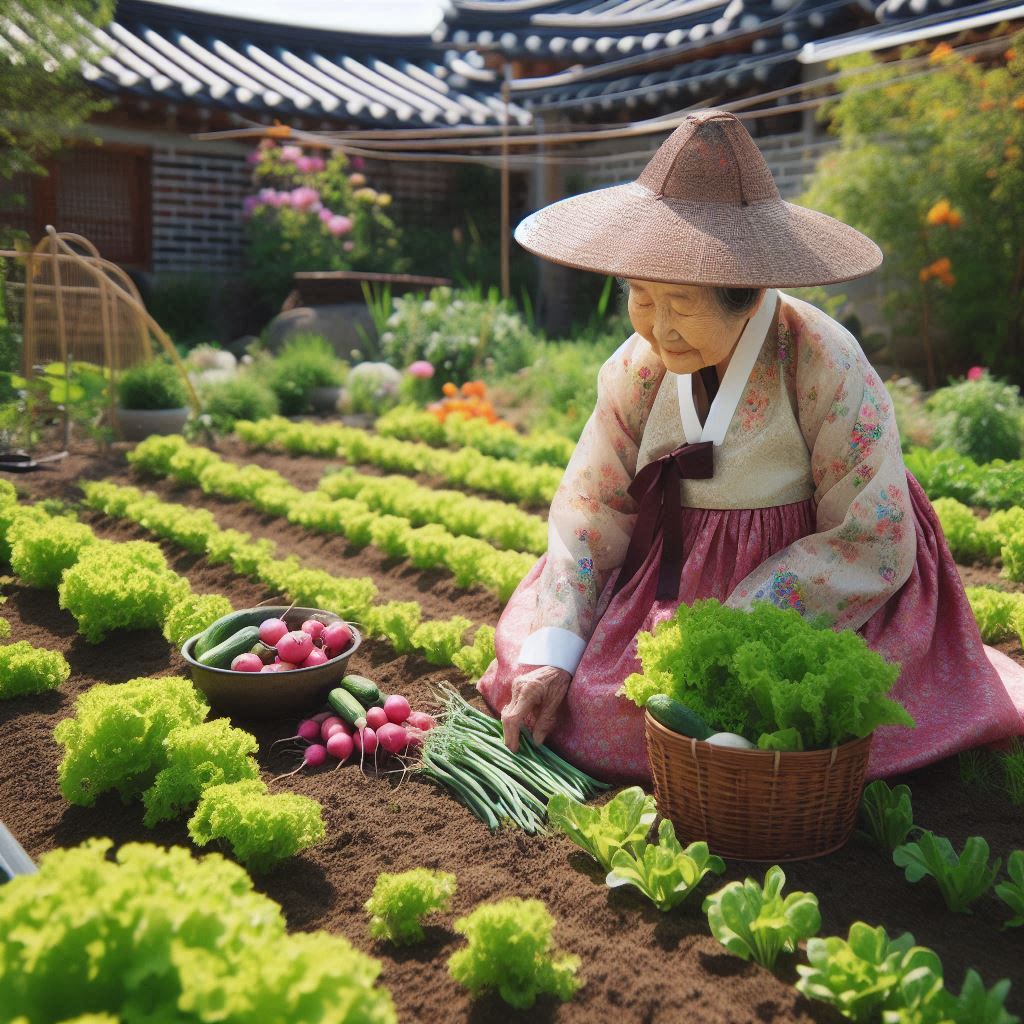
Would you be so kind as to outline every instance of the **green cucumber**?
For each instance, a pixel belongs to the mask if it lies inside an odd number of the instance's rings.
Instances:
[[[352,674],[344,677],[338,685],[351,694],[366,708],[374,706],[383,706],[383,696],[378,687],[370,680],[360,675]]]
[[[329,692],[328,701],[333,710],[350,725],[358,727],[365,727],[365,710],[356,698],[346,689],[339,686]]]
[[[655,694],[648,699],[645,706],[655,720],[673,732],[702,741],[712,735],[713,731],[701,717],[681,703],[664,694]]]
[[[259,628],[254,625],[248,625],[239,630],[225,640],[196,659],[201,664],[207,667],[227,669],[238,655],[250,652],[255,644],[259,639]]]
[[[244,627],[257,626],[272,615],[267,609],[251,609],[229,613],[216,621],[200,634],[193,647],[192,656],[198,660],[208,652],[231,637]]]

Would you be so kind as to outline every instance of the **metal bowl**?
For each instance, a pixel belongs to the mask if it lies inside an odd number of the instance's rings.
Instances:
[[[205,666],[196,661],[192,653],[199,634],[188,639],[182,647],[181,654],[189,666],[194,683],[205,695],[212,708],[225,714],[254,719],[269,719],[292,713],[312,712],[346,674],[348,660],[361,644],[361,634],[352,624],[348,623],[353,635],[353,643],[344,653],[319,666],[296,669],[283,673],[242,672]],[[282,617],[291,630],[297,630],[306,619],[315,618],[327,624],[341,620],[338,615],[319,609],[279,606],[260,607],[268,617]]]

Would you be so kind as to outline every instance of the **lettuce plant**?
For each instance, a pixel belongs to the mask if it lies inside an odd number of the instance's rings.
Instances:
[[[166,764],[157,774],[152,785],[143,795],[145,808],[144,825],[151,827],[163,820],[182,815],[194,807],[205,789],[213,785],[259,778],[259,769],[252,756],[259,749],[256,738],[243,730],[232,727],[228,719],[220,718],[194,725],[176,728],[170,732],[164,741]]]
[[[671,821],[663,818],[659,827],[659,841],[657,845],[642,843],[633,848],[624,847],[615,852],[611,859],[611,868],[606,880],[609,887],[633,885],[643,893],[663,912],[669,911],[687,898],[710,871],[720,875],[726,868],[721,858],[709,854],[707,842],[694,842],[683,849],[678,841]]]
[[[115,788],[126,800],[138,795],[150,785],[157,773],[168,765],[164,740],[177,727],[198,725],[205,718],[208,707],[190,680],[179,677],[135,678],[118,685],[98,684],[76,697],[75,717],[62,720],[54,731],[54,739],[66,749],[57,773],[61,793],[72,804],[90,807],[102,793]]]
[[[195,812],[188,823],[189,835],[199,847],[220,839],[229,843],[236,858],[253,872],[267,872],[285,859],[321,841],[325,835],[322,807],[317,801],[297,794],[270,794],[265,783],[256,779],[209,786],[203,791]]]
[[[195,859],[186,848],[134,843],[122,845],[112,860],[107,855],[113,845],[109,839],[90,839],[78,847],[45,853],[36,874],[19,876],[3,887],[0,911],[0,998],[4,1019],[50,1024],[62,1021],[173,1020],[182,1024],[250,1024],[257,1021],[333,1021],[342,1024],[396,1024],[396,1015],[389,991],[375,985],[381,966],[340,936],[324,932],[288,934],[280,906],[255,890],[245,870],[216,854]]]
[[[8,539],[11,544],[11,567],[27,586],[45,589],[54,589],[59,585],[63,571],[77,561],[81,550],[87,545],[95,543],[96,537],[89,526],[64,516],[48,518],[21,517],[14,522],[8,531]]]
[[[427,914],[448,909],[449,902],[457,888],[455,875],[422,867],[400,873],[382,873],[377,877],[372,894],[363,907],[371,917],[369,928],[372,937],[386,939],[398,945],[421,941],[424,936],[422,921]]]
[[[822,923],[816,895],[798,891],[783,897],[781,893],[786,877],[781,867],[774,865],[767,870],[763,886],[750,876],[742,882],[734,881],[704,899],[703,905],[713,936],[731,952],[744,960],[751,959],[771,970],[781,952],[794,952],[799,941],[816,935]]]
[[[1012,852],[1007,860],[1007,873],[1010,880],[1002,882],[995,886],[996,895],[1010,908],[1014,916],[1005,922],[1003,928],[1024,926],[1024,849],[1019,849]]]
[[[639,786],[633,786],[623,790],[612,799],[598,807],[589,806],[562,794],[555,794],[549,798],[547,810],[549,822],[597,861],[607,872],[611,871],[615,854],[624,848],[633,849],[644,843],[657,814],[654,798],[645,794]]]
[[[418,602],[389,602],[370,609],[367,616],[367,627],[370,632],[384,636],[398,654],[408,653],[413,650],[412,637],[421,620],[422,610]]]
[[[181,647],[186,640],[198,634],[220,618],[231,613],[233,609],[231,602],[221,595],[200,595],[190,594],[171,608],[163,624],[163,634],[166,640],[175,647]]]
[[[551,994],[563,1001],[570,999],[582,983],[576,976],[580,962],[579,956],[558,952],[553,946],[552,937],[555,921],[541,901],[510,898],[493,903],[480,905],[472,913],[455,921],[454,929],[468,939],[468,945],[452,954],[448,961],[450,974],[474,996],[493,988],[505,1002],[517,1009],[527,1009],[533,1006],[538,995]]]
[[[882,780],[876,780],[865,787],[860,807],[860,814],[868,835],[877,846],[888,855],[905,842],[908,835],[914,827],[911,800],[911,792],[908,786],[901,784],[892,789]]]
[[[463,647],[453,655],[452,662],[472,680],[476,681],[483,675],[495,657],[495,628],[490,626],[482,625],[475,632],[472,644]]]
[[[412,636],[412,643],[415,648],[422,651],[425,657],[431,664],[442,665],[451,665],[454,654],[463,647],[462,636],[472,623],[463,616],[455,616],[450,619],[429,621],[418,626]]]
[[[916,841],[899,846],[893,851],[893,860],[896,865],[904,868],[907,881],[914,883],[929,875],[934,879],[948,908],[956,913],[969,913],[971,904],[990,889],[999,871],[1001,859],[989,864],[989,845],[983,837],[973,835],[967,839],[960,855],[956,854],[949,840],[924,830]]]
[[[1014,629],[1014,616],[1018,609],[1024,606],[1024,595],[1011,592],[1003,592],[987,586],[967,586],[965,591],[983,640],[987,643],[998,642],[1010,636]]]
[[[13,644],[0,646],[0,700],[32,694],[37,694],[58,688],[70,675],[70,667],[62,653],[36,648],[24,640]]]

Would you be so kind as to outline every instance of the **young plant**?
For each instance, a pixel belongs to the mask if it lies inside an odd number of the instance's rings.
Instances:
[[[948,908],[956,913],[969,913],[971,904],[990,889],[999,871],[1001,859],[989,865],[989,845],[983,837],[971,836],[966,840],[962,853],[958,856],[947,838],[936,835],[930,831],[923,831],[916,841],[899,846],[893,853],[893,860],[896,865],[904,868],[907,881],[914,883],[929,875],[934,879]]]
[[[270,795],[263,781],[255,779],[212,786],[204,790],[194,814],[188,823],[189,834],[197,845],[202,846],[221,838],[229,843],[236,858],[253,872],[267,872],[285,859],[321,841],[326,836],[321,805],[315,800],[296,794]]]
[[[551,994],[563,1001],[570,999],[582,983],[576,976],[580,962],[579,956],[556,951],[551,942],[555,921],[542,901],[510,898],[497,902],[478,906],[472,913],[455,921],[453,929],[467,938],[468,946],[453,953],[448,962],[450,974],[474,996],[493,988],[506,1003],[517,1009],[530,1009],[539,995]]]
[[[635,786],[623,790],[611,800],[599,807],[592,807],[561,794],[555,794],[548,800],[548,821],[597,861],[607,873],[611,871],[614,855],[624,848],[633,849],[644,843],[657,814],[654,797],[645,794],[640,787]]]
[[[484,674],[491,662],[495,657],[495,628],[490,626],[482,625],[475,632],[472,644],[463,647],[452,656],[453,664],[466,674],[472,680],[477,680]]]
[[[12,524],[7,535],[12,548],[10,562],[14,573],[28,586],[45,589],[57,589],[64,571],[78,560],[81,550],[97,540],[90,526],[64,516],[41,519],[21,517]]]
[[[70,667],[62,653],[36,648],[24,641],[0,647],[0,700],[32,694],[37,694],[58,688],[70,676]]]
[[[397,945],[414,943],[423,940],[422,920],[427,914],[437,911],[447,911],[450,900],[456,891],[456,878],[453,874],[421,868],[395,874],[381,873],[377,878],[372,895],[363,906],[371,917],[369,929],[374,938],[389,940]]]
[[[1010,979],[1002,979],[990,989],[986,989],[982,979],[974,969],[968,969],[960,994],[955,998],[947,992],[943,993],[946,998],[938,1000],[940,1012],[945,1004],[945,1017],[941,1012],[933,1018],[940,1023],[949,1018],[956,1024],[1019,1024],[1021,1018],[1005,1010],[1005,1003],[1011,984]],[[886,1016],[883,1024],[892,1024],[892,1019]]]
[[[632,885],[639,889],[663,912],[671,910],[690,895],[709,872],[720,874],[725,870],[725,863],[718,857],[710,854],[706,842],[693,842],[684,850],[677,839],[672,822],[665,818],[659,825],[659,843],[655,845],[644,843],[635,848],[635,854],[628,848],[621,848],[612,856],[611,869],[606,880],[609,887]]]
[[[1024,804],[1024,743],[1019,738],[1015,738],[1008,749],[998,754],[1003,776],[1002,783],[1006,793],[1013,804],[1018,805]]]
[[[412,645],[422,651],[427,661],[437,665],[452,665],[454,655],[463,647],[462,638],[464,633],[472,624],[467,618],[457,615],[448,620],[434,620],[422,624],[413,632]]]
[[[1014,915],[1004,923],[1003,928],[1024,926],[1024,849],[1019,849],[1012,852],[1007,859],[1007,873],[1010,880],[1002,882],[995,886],[996,895],[1010,908]]]
[[[876,780],[865,787],[860,807],[861,818],[866,827],[866,833],[879,848],[889,856],[903,842],[914,827],[910,788],[902,784],[892,789],[882,780]]]
[[[742,883],[734,881],[704,899],[703,905],[713,936],[731,952],[744,960],[751,959],[772,971],[780,952],[794,952],[800,940],[815,936],[822,924],[815,894],[797,891],[783,898],[781,892],[786,877],[781,867],[774,865],[767,870],[763,886],[749,876]]]
[[[393,601],[371,608],[367,618],[367,627],[370,631],[384,636],[392,645],[396,653],[405,654],[413,650],[412,637],[421,620],[422,610],[418,602],[399,602]]]
[[[200,633],[219,618],[229,614],[234,610],[230,601],[221,595],[197,595],[191,594],[171,608],[164,622],[163,635],[168,642],[176,647],[180,647],[187,639]]]

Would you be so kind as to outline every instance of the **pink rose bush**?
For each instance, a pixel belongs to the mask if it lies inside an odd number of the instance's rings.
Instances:
[[[967,370],[966,379],[971,381],[975,381],[983,379],[985,372],[985,367],[975,366]]]

